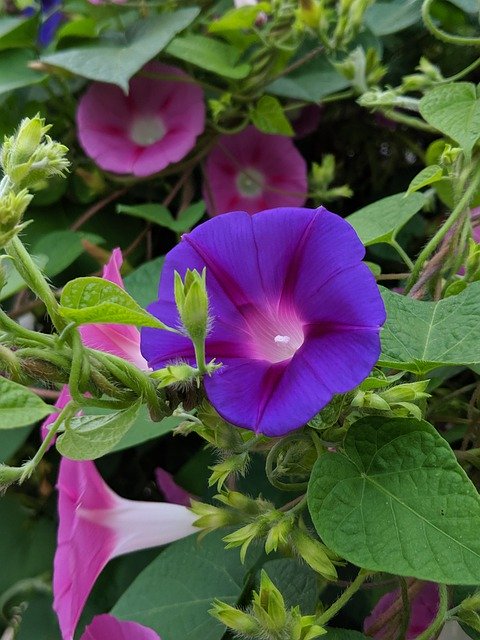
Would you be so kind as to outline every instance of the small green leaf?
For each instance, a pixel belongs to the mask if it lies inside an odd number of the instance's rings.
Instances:
[[[6,378],[0,376],[0,429],[9,429],[29,425],[42,419],[56,411],[52,406],[47,404],[34,393],[21,385],[13,382]]]
[[[105,33],[97,42],[78,47],[65,49],[42,57],[42,62],[63,68],[73,73],[91,79],[116,84],[127,92],[130,78],[158,53],[163,50],[176,34],[188,26],[199,13],[199,8],[189,7],[170,13],[164,12],[160,15],[152,16],[141,20],[137,20],[122,33],[114,32]]]
[[[62,291],[60,312],[66,318],[79,324],[102,323],[127,324],[137,326],[145,326],[157,328],[165,328],[164,324],[155,318],[136,303],[127,292],[115,284],[98,277],[82,277],[68,282]]]
[[[195,535],[173,543],[154,560],[136,579],[126,591],[112,610],[112,614],[122,619],[132,620],[150,627],[159,633],[166,640],[172,639],[191,640],[221,640],[226,628],[211,617],[208,612],[215,597],[229,604],[236,605],[243,591],[246,568],[241,564],[238,552],[225,550],[222,538],[226,531],[212,533],[199,542]]]
[[[59,452],[64,456],[74,460],[94,460],[110,452],[121,440],[134,423],[141,407],[142,401],[139,399],[127,409],[113,412],[106,415],[88,415],[72,418],[66,426],[65,432],[58,438],[56,446]]]
[[[270,93],[285,97],[313,102],[321,102],[322,98],[334,93],[342,90],[350,86],[350,82],[345,77],[338,73],[329,60],[324,56],[319,56],[287,75],[276,80],[265,89]]]
[[[409,185],[406,196],[443,179],[443,169],[437,165],[430,165],[421,170],[412,180]]]
[[[294,136],[294,131],[289,121],[286,117],[280,102],[272,96],[263,95],[255,106],[250,115],[253,124],[261,131],[268,134],[275,134],[289,136]]]
[[[361,209],[345,218],[354,228],[365,246],[381,243],[391,243],[395,238],[397,233],[425,204],[425,196],[419,193],[415,193],[406,197],[403,192],[380,200]]]
[[[36,59],[34,52],[26,49],[10,49],[0,52],[0,94],[4,93],[40,82],[47,77],[44,73],[40,73],[28,67],[28,64]]]
[[[179,214],[178,218],[174,218],[168,209],[160,204],[120,205],[117,206],[117,212],[141,218],[147,221],[169,229],[177,233],[182,233],[192,228],[203,216],[205,212],[205,205],[203,201],[200,201],[191,205]]]
[[[185,36],[177,37],[170,43],[166,50],[169,55],[224,77],[231,79],[241,79],[246,77],[250,71],[250,66],[246,63],[239,63],[241,52],[235,47],[210,37],[206,37],[201,35],[190,34]]]
[[[473,147],[480,137],[480,101],[477,88],[473,83],[459,82],[436,87],[427,92],[420,102],[420,113],[427,122],[437,129],[457,142],[463,149],[466,155],[469,156]]]
[[[393,34],[403,30],[421,21],[421,12],[422,0],[394,0],[391,2],[377,2],[368,8],[365,14],[365,23],[376,36],[383,36]]]
[[[256,5],[244,6],[228,10],[219,18],[210,23],[208,30],[211,33],[221,33],[249,28],[253,26],[259,13],[270,11],[271,7],[270,2],[258,2]]]
[[[382,330],[382,353],[380,357],[380,363],[397,369],[410,371],[422,375],[441,365],[472,365],[480,363],[480,281],[472,284],[459,294],[436,302],[420,301],[382,289],[382,294],[387,310],[387,321]]]
[[[449,445],[429,423],[412,419],[386,419],[379,417],[367,417],[354,423],[346,435],[343,453],[326,453],[320,457],[314,467],[308,489],[309,510],[318,533],[326,545],[350,562],[364,568],[448,584],[478,584],[480,580],[480,539],[478,535],[478,524],[480,520],[480,498],[474,486],[458,463]]]
[[[36,255],[45,255],[48,259],[43,272],[50,278],[60,273],[74,262],[78,257],[84,253],[84,248],[82,244],[82,234],[69,230],[61,230],[42,235],[38,241],[32,246],[32,253]]]

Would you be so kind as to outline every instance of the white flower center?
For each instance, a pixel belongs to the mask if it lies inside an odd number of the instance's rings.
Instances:
[[[131,140],[141,146],[149,146],[162,139],[165,135],[166,129],[162,121],[158,116],[150,115],[143,115],[135,118],[132,123],[129,134]]]
[[[236,185],[237,189],[242,196],[249,198],[253,198],[260,195],[264,186],[264,177],[262,173],[252,168],[248,168],[238,173],[236,179]]]

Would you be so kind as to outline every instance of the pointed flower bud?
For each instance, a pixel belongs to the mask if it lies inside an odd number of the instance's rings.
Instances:
[[[255,636],[261,633],[261,629],[253,616],[221,601],[216,599],[213,603],[213,608],[208,612],[214,617],[218,619],[221,623],[239,633],[252,636]]]
[[[318,29],[320,22],[322,9],[318,0],[300,0],[299,5],[298,13],[297,13],[299,20],[307,26],[313,29]]]
[[[204,268],[201,274],[195,269],[193,270],[187,269],[183,282],[179,273],[175,271],[174,282],[174,290],[175,300],[182,323],[193,342],[205,341],[208,324],[208,297],[206,287],[206,268]]]
[[[337,572],[331,559],[337,559],[328,548],[324,545],[310,536],[305,532],[297,528],[292,532],[291,537],[292,544],[294,549],[303,560],[315,571],[328,580],[335,580],[337,577]]]
[[[265,550],[267,554],[277,550],[279,548],[287,546],[288,542],[288,538],[293,528],[295,519],[291,514],[287,516],[281,516],[279,520],[271,527],[267,535],[265,543]]]
[[[217,483],[217,490],[220,491],[228,477],[233,474],[239,474],[244,477],[247,467],[249,457],[247,452],[243,452],[237,455],[234,455],[219,463],[209,468],[212,472],[208,482],[209,486],[211,486]]]
[[[253,591],[253,604],[252,611],[262,627],[271,632],[279,631],[285,628],[287,617],[287,613],[284,600],[282,594],[269,578],[266,572],[262,569],[261,573],[260,586],[258,593]]]
[[[193,522],[193,526],[203,529],[205,534],[223,527],[234,524],[238,524],[239,518],[232,512],[228,510],[194,500],[191,500],[191,510],[198,518]]]
[[[33,196],[25,189],[23,189],[17,193],[11,190],[0,196],[0,246],[4,245],[15,236],[24,228],[24,224],[20,224],[24,213],[31,201]]]
[[[162,388],[174,384],[181,386],[187,385],[192,382],[197,378],[198,372],[195,368],[187,364],[180,364],[176,365],[169,365],[162,369],[158,370],[151,374],[151,377],[159,381],[158,384],[158,388]]]

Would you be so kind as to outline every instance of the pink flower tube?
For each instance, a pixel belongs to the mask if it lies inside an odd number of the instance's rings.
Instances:
[[[156,632],[149,628],[134,622],[120,620],[108,614],[104,614],[95,617],[92,622],[86,629],[80,640],[161,640]]]

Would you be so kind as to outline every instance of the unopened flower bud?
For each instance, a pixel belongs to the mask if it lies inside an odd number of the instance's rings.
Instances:
[[[0,196],[0,246],[4,245],[21,231],[25,226],[20,224],[24,213],[33,198],[25,188],[16,194],[12,189]]]
[[[24,118],[21,122],[15,134],[5,138],[1,151],[0,161],[5,174],[9,174],[14,167],[28,162],[37,149],[41,142],[43,137],[51,127],[51,125],[45,125],[45,120],[38,115],[33,118]]]
[[[335,580],[337,577],[337,572],[331,559],[338,559],[327,547],[307,534],[303,531],[297,528],[291,533],[291,540],[293,548],[306,563],[327,580]]]
[[[223,541],[227,543],[226,548],[228,549],[237,547],[241,547],[240,552],[240,556],[242,563],[244,562],[248,548],[254,539],[263,537],[266,531],[266,524],[260,519],[259,519],[242,527],[236,531],[224,537]]]
[[[219,463],[208,468],[212,471],[212,473],[208,482],[209,486],[213,486],[216,482],[217,486],[217,490],[221,490],[225,482],[230,475],[235,474],[245,475],[249,457],[247,452],[243,452],[240,454],[234,455]]]
[[[206,288],[206,269],[205,267],[200,275],[197,270],[187,269],[183,282],[181,276],[175,271],[174,290],[175,300],[182,323],[193,342],[205,340],[207,332],[208,320],[208,298]]]
[[[196,369],[187,364],[179,364],[177,365],[169,365],[162,369],[156,371],[151,374],[151,377],[158,381],[158,388],[162,388],[174,384],[185,385],[194,380],[198,373]]]
[[[387,403],[392,404],[403,402],[417,402],[431,396],[426,391],[426,390],[430,381],[428,380],[416,381],[418,382],[400,384],[392,387],[381,392],[381,396]]]
[[[322,10],[320,4],[317,0],[299,0],[299,8],[297,14],[300,21],[307,26],[313,29],[318,29],[320,23]]]
[[[238,517],[234,512],[230,512],[226,509],[221,508],[208,504],[193,500],[191,502],[191,510],[195,515],[199,516],[193,524],[197,527],[205,530],[205,533],[230,525],[235,524]]]
[[[371,391],[363,391],[359,390],[356,394],[352,400],[351,405],[355,407],[374,409],[382,411],[386,411],[390,410],[390,406],[388,402],[377,394]]]
[[[266,572],[262,569],[261,575],[259,592],[253,592],[253,606],[252,610],[253,614],[258,621],[261,627],[264,627],[267,631],[272,632],[278,631],[284,629],[287,618],[287,613],[284,600],[282,594],[269,578]]]
[[[216,599],[213,603],[213,608],[208,612],[213,616],[219,620],[223,624],[229,628],[239,633],[246,635],[251,635],[255,636],[261,633],[261,629],[253,616],[221,601]]]
[[[290,534],[294,525],[294,518],[292,515],[284,516],[282,515],[278,521],[272,525],[267,535],[265,543],[265,550],[267,554],[271,553],[273,551],[277,551],[278,548],[287,546],[289,534]]]

